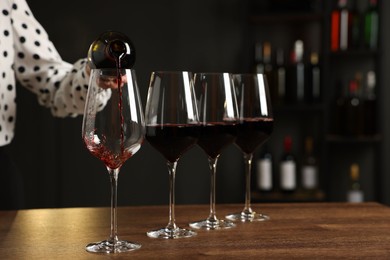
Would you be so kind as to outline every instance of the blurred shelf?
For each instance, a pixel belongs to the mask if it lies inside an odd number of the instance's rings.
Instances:
[[[345,152],[362,164],[362,168],[371,168],[375,171],[383,171],[382,156],[382,143],[385,138],[383,133],[372,135],[352,136],[338,135],[331,132],[333,116],[333,111],[330,106],[334,96],[339,91],[339,80],[348,80],[357,71],[375,70],[377,74],[377,79],[381,79],[383,52],[384,50],[380,43],[376,49],[367,49],[362,41],[355,47],[347,50],[331,51],[330,41],[331,35],[331,28],[330,19],[334,1],[312,0],[301,0],[305,2],[290,0],[266,0],[262,1],[253,1],[256,7],[249,10],[249,15],[246,19],[251,27],[253,40],[257,41],[266,39],[271,42],[275,42],[288,53],[289,45],[297,36],[305,41],[305,51],[316,49],[320,55],[321,77],[321,102],[314,104],[284,104],[280,105],[276,102],[272,102],[275,121],[275,133],[272,139],[271,149],[276,153],[280,152],[281,148],[272,148],[274,144],[278,145],[279,141],[287,131],[291,134],[293,139],[301,141],[302,133],[306,134],[312,132],[318,134],[317,142],[322,161],[320,173],[323,191],[309,192],[302,190],[289,194],[276,191],[268,193],[253,191],[252,196],[254,201],[263,202],[311,202],[330,201],[344,199],[345,187],[340,184],[339,177],[334,179],[334,175],[343,170],[344,164],[331,164],[327,162],[337,159],[344,159]],[[377,89],[378,106],[375,112],[383,105],[384,97],[378,95],[385,86],[381,80],[377,80]],[[382,178],[383,173],[376,176],[364,176],[375,185],[378,177]],[[378,120],[377,125],[379,130],[382,130],[383,123]],[[370,187],[373,194],[378,193],[375,187]],[[368,152],[370,157],[366,158]]]
[[[289,13],[285,12],[287,13],[269,13],[265,14],[253,15],[249,17],[250,22],[254,24],[271,23],[302,23],[317,22],[321,22],[323,18],[323,14],[321,13]]]
[[[382,141],[383,140],[382,135],[378,134],[366,136],[362,135],[363,136],[349,136],[335,135],[330,134],[326,135],[326,141],[330,143],[377,143]]]
[[[274,107],[274,113],[279,113],[283,114],[288,113],[286,114],[297,113],[302,113],[300,112],[306,113],[304,112],[311,113],[315,112],[313,113],[323,112],[324,110],[324,105],[320,103],[315,103],[317,104],[305,104],[285,105],[278,105]]]
[[[253,201],[262,202],[318,202],[325,201],[326,196],[324,192],[321,190],[307,191],[301,190],[297,190],[296,192],[290,193],[276,192],[264,193],[257,191],[252,191],[251,195]]]
[[[364,58],[377,56],[378,52],[377,50],[359,49],[357,49],[355,50],[336,51],[329,51],[330,56],[333,58],[350,58],[359,57]]]

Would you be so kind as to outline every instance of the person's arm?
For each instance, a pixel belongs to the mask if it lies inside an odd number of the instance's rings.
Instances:
[[[54,116],[62,117],[69,116],[75,116],[83,113],[88,85],[89,77],[86,66],[86,59],[81,59],[72,65],[62,60],[56,49],[44,29],[34,17],[25,0],[14,0],[11,15],[13,22],[15,49],[14,68],[18,81],[24,86],[37,95],[39,103],[44,106],[50,108]]]

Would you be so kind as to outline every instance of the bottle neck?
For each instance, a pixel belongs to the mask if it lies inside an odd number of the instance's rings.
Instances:
[[[346,0],[339,0],[338,3],[338,7],[341,8],[346,8],[348,4],[348,1]]]
[[[286,154],[290,154],[291,153],[292,143],[291,137],[286,137],[284,141],[284,150]]]
[[[282,49],[278,49],[276,55],[276,63],[279,67],[283,66],[285,61],[284,60],[284,51]]]
[[[255,48],[255,61],[256,63],[260,63],[263,62],[263,57],[262,44],[260,43],[256,43]]]
[[[271,52],[272,52],[270,43],[266,42],[265,44],[264,42],[263,53],[263,60],[264,64],[270,64],[271,62]]]

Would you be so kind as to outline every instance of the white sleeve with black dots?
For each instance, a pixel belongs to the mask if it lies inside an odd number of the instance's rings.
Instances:
[[[40,104],[51,109],[53,115],[60,117],[71,116],[75,116],[83,113],[89,78],[85,73],[86,59],[81,59],[72,65],[62,60],[46,32],[33,15],[25,0],[13,0],[11,14],[15,52],[14,57],[14,71],[19,82],[38,96],[38,100]]]

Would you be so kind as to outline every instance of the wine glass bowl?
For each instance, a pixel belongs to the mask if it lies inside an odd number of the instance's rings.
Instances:
[[[194,80],[195,89],[197,98],[200,122],[201,126],[199,131],[198,144],[207,155],[210,169],[210,211],[209,215],[206,219],[190,223],[190,226],[197,229],[204,229],[209,230],[230,228],[235,226],[234,222],[217,219],[215,207],[216,201],[216,171],[218,159],[223,149],[228,145],[234,142],[235,136],[235,126],[237,122],[238,114],[236,96],[232,78],[229,73],[196,73]]]
[[[167,226],[159,229],[147,232],[147,235],[152,238],[156,238],[173,239],[193,236],[197,234],[193,230],[178,227],[175,222],[175,179],[177,162],[184,153],[196,144],[199,126],[199,122],[194,90],[192,76],[190,72],[170,71],[161,71],[152,73],[148,91],[147,102],[145,110],[146,136],[147,141],[158,151],[165,157],[168,166],[170,190],[169,197],[169,218]]]
[[[237,74],[233,76],[235,83],[237,98],[239,105],[239,122],[237,125],[237,136],[235,143],[240,149],[243,154],[245,166],[245,181],[246,185],[245,200],[245,204],[244,209],[240,212],[227,215],[226,218],[234,221],[239,220],[244,222],[269,220],[269,216],[259,213],[254,212],[251,207],[250,184],[253,154],[257,148],[261,146],[269,137],[273,130],[273,114],[266,77],[262,74]]]
[[[85,247],[88,252],[101,253],[113,253],[130,251],[140,248],[142,245],[119,239],[117,233],[117,192],[118,176],[121,166],[139,150],[143,142],[145,130],[142,105],[139,96],[135,71],[128,69],[92,69],[83,119],[82,128],[82,137],[86,147],[90,153],[102,161],[106,167],[110,177],[111,185],[111,233],[108,239],[102,241],[89,244]]]

